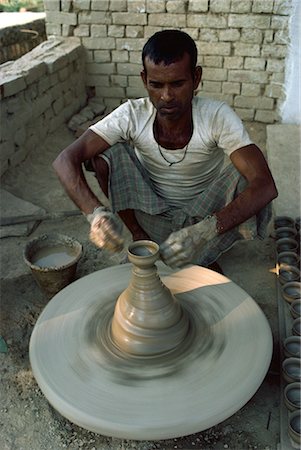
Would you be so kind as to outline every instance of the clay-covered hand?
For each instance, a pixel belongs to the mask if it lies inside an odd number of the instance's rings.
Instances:
[[[209,216],[196,224],[184,228],[178,231],[171,233],[167,239],[160,247],[160,251],[161,257],[165,264],[173,268],[180,267],[190,263],[193,264],[197,263],[200,255],[205,244],[217,235],[217,220],[215,216]]]
[[[108,208],[100,206],[95,209],[92,214],[87,214],[87,220],[91,223],[90,234],[90,240],[97,246],[103,249],[115,252],[119,251],[123,248],[124,240],[121,235],[122,229],[122,224],[118,221],[116,217]]]

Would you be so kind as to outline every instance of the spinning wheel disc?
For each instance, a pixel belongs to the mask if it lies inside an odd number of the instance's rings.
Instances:
[[[154,440],[173,438],[198,432],[220,423],[241,408],[254,394],[262,382],[270,364],[272,352],[272,338],[270,328],[264,314],[248,294],[224,276],[205,268],[194,266],[174,272],[161,263],[157,263],[158,271],[162,281],[179,300],[190,319],[190,332],[181,347],[165,354],[149,357],[128,356],[116,349],[110,340],[110,326],[116,300],[128,285],[132,266],[128,264],[108,268],[91,274],[76,281],[57,294],[48,304],[40,316],[33,331],[30,343],[30,360],[34,375],[43,393],[56,410],[72,422],[91,431],[110,436],[129,439]]]

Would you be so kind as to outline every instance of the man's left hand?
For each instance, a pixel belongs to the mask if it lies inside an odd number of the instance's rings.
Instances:
[[[217,226],[216,228],[217,220],[215,215],[206,218],[194,225],[187,227],[175,232],[171,233],[167,239],[160,247],[161,257],[165,264],[173,268],[180,267],[190,263],[197,263],[203,247],[205,246],[207,242],[214,238],[217,234]]]

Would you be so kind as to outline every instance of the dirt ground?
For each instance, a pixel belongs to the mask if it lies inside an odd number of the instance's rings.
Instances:
[[[23,259],[23,253],[26,243],[34,237],[48,232],[60,232],[76,238],[83,244],[84,252],[78,266],[77,278],[120,262],[117,257],[111,257],[97,249],[88,241],[89,226],[84,217],[79,215],[56,220],[46,220],[16,227],[1,227],[1,334],[7,345],[7,350],[0,353],[1,365],[0,404],[0,450],[43,450],[56,449],[114,450],[183,449],[229,449],[233,450],[262,449],[269,450],[276,449],[279,442],[279,404],[280,400],[279,377],[279,345],[275,277],[273,270],[275,263],[275,249],[272,237],[262,241],[244,242],[234,246],[228,254],[222,256],[219,261],[226,276],[248,292],[259,305],[269,320],[274,340],[274,351],[271,365],[265,379],[257,392],[244,407],[231,417],[218,425],[202,432],[181,438],[158,441],[131,441],[102,436],[85,430],[71,423],[54,410],[41,392],[31,372],[28,353],[29,340],[36,320],[48,301],[43,292],[39,289]],[[65,194],[51,168],[51,162],[60,151],[75,138],[73,134],[63,125],[57,132],[52,135],[17,168],[6,173],[2,179],[2,188],[20,199],[25,200],[49,212],[76,210]],[[255,142],[265,151],[265,126],[258,124],[246,124]],[[14,204],[7,201],[1,206],[15,216]],[[90,181],[95,188],[95,182],[91,177]]]

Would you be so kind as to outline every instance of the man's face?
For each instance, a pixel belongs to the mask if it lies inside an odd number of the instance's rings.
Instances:
[[[169,120],[177,120],[189,111],[191,107],[191,103],[194,93],[197,88],[201,78],[201,68],[197,67],[194,74],[192,74],[190,64],[190,59],[189,55],[185,53],[182,59],[168,65],[161,64],[156,64],[147,57],[145,60],[145,67],[146,71],[142,71],[141,75],[144,85],[148,92],[150,99],[157,111],[159,117]]]

